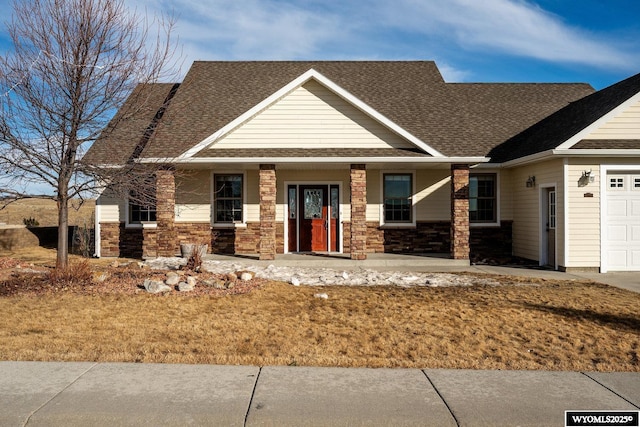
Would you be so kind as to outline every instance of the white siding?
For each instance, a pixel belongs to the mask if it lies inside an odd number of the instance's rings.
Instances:
[[[299,148],[303,147],[316,148],[380,148],[399,147],[410,148],[414,146],[338,96],[320,84],[312,80],[288,94],[216,142],[215,146],[221,148]]]
[[[628,108],[587,136],[583,139],[640,139],[640,100],[638,102]]]
[[[176,222],[211,222],[211,190],[212,178],[211,171],[205,170],[199,170],[197,171],[180,171],[176,176],[176,203],[175,207],[176,217]]]
[[[97,198],[96,204],[100,206],[98,210],[100,217],[97,222],[125,222],[125,209],[124,202],[113,195],[109,194],[108,190],[106,190]]]
[[[600,185],[599,164],[587,161],[572,159],[569,164],[568,187],[569,258],[566,263],[566,267],[600,267]],[[590,182],[581,179],[583,172],[590,170],[595,182]]]
[[[416,195],[415,199],[416,205],[416,217],[417,221],[449,221],[451,217],[450,191],[451,193],[450,174],[450,169],[443,169],[439,170],[418,170],[416,174]]]
[[[381,216],[382,196],[381,191],[382,183],[380,170],[367,170],[367,196],[366,219],[368,221],[374,221],[380,223],[381,221]]]
[[[246,206],[245,218],[246,222],[260,222],[259,189],[259,171],[255,170],[248,170],[245,175],[245,179],[246,203],[245,208]],[[282,221],[284,217],[280,216],[276,216],[276,221]],[[276,178],[280,184],[279,175],[279,171],[276,171]],[[275,214],[278,215],[278,210]]]
[[[542,186],[555,184],[557,200],[557,225],[556,229],[557,249],[557,257],[558,265],[564,265],[563,249],[564,239],[564,220],[563,216],[564,206],[563,177],[563,165],[560,159],[516,168],[510,170],[509,179],[509,186],[512,197],[513,227],[513,249],[514,255],[533,260],[539,260],[540,254],[540,225],[541,221],[540,202]],[[535,176],[536,184],[534,188],[526,187],[526,182],[529,176]]]

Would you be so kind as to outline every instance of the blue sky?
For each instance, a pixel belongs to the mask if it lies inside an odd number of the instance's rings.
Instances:
[[[178,16],[177,34],[184,56],[184,73],[193,60],[308,60],[313,59],[370,60],[435,60],[446,80],[452,82],[587,82],[600,89],[640,71],[640,1],[635,0],[294,0],[125,0],[128,6],[150,14],[172,11]],[[0,34],[0,53],[9,48],[5,32]],[[0,11],[10,11],[10,0],[0,0]]]
[[[176,31],[183,54],[183,74],[194,60],[434,60],[447,82],[587,82],[598,90],[640,72],[640,0],[327,0],[124,0],[129,7],[142,13],[155,14],[174,11],[178,18]],[[11,0],[0,0],[0,16],[10,20]],[[11,49],[3,26],[0,32],[0,55]]]

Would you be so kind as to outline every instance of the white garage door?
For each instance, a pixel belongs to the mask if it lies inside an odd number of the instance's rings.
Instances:
[[[608,173],[607,178],[607,194],[606,198],[607,208],[607,215],[606,222],[607,232],[606,245],[608,270],[615,271],[640,270],[640,171],[632,173]]]

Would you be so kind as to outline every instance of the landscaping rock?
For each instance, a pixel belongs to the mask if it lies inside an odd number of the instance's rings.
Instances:
[[[185,282],[191,286],[195,287],[197,281],[195,277],[191,276],[188,276]]]
[[[318,293],[314,294],[315,299],[316,298],[323,299],[329,299],[328,294],[324,293]]]
[[[190,283],[184,282],[179,282],[178,286],[178,290],[181,292],[186,292],[193,291],[195,288],[195,282]]]
[[[147,292],[155,294],[158,293],[169,292],[173,289],[171,287],[160,281],[146,279],[143,284]]]
[[[240,280],[245,281],[249,281],[253,279],[254,276],[255,275],[250,272],[242,272],[240,276],[239,275]]]
[[[168,272],[166,275],[166,279],[165,281],[166,285],[172,286],[177,285],[180,281],[180,275],[174,272]]]
[[[294,286],[300,286],[300,280],[296,277],[292,277],[291,280],[291,284]]]
[[[238,276],[234,273],[228,273],[226,276],[226,280],[229,281],[234,281],[238,279]]]
[[[235,281],[227,281],[225,284],[225,288],[228,289],[233,289],[235,286]]]

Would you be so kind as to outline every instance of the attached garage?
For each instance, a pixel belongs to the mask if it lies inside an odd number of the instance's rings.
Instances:
[[[640,170],[634,171],[607,171],[603,199],[606,206],[603,206],[603,256],[602,271],[633,271],[640,270]]]

